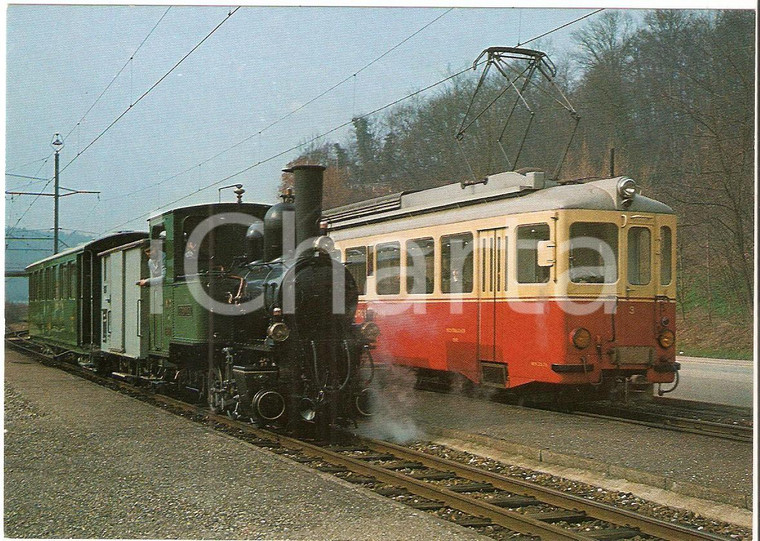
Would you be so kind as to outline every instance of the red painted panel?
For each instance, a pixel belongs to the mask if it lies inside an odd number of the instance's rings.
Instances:
[[[660,359],[674,361],[674,347],[664,351],[657,342],[657,335],[663,327],[663,318],[669,318],[669,329],[673,329],[674,303],[636,302],[619,301],[615,314],[615,301],[593,304],[569,303],[553,300],[541,301],[497,301],[494,311],[490,301],[484,306],[497,323],[493,361],[508,363],[509,388],[533,382],[580,385],[599,381],[602,370],[616,370],[612,354],[616,346],[646,346],[655,348],[657,363]],[[454,302],[405,303],[382,301],[361,306],[360,314],[370,307],[382,332],[374,356],[378,362],[403,364],[407,366],[457,372],[474,381],[479,381],[479,360],[491,360],[490,354],[483,352],[483,343],[478,343],[478,302]],[[571,331],[580,327],[590,330],[593,344],[584,350],[579,350],[570,342]],[[584,364],[595,366],[591,373],[558,374],[552,370],[552,364]],[[673,381],[673,373],[657,373],[643,365],[627,365],[626,369],[646,373],[651,382],[669,382]],[[484,313],[484,309],[480,314],[482,329]],[[489,350],[492,344],[485,342]],[[631,304],[635,304],[631,315]]]

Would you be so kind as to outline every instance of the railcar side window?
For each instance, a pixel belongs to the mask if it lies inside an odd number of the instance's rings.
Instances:
[[[644,227],[631,227],[628,232],[628,282],[633,285],[644,285],[649,284],[651,277],[651,234],[649,229]]]
[[[664,226],[660,228],[661,246],[660,248],[661,256],[660,275],[661,285],[669,285],[672,280],[672,239],[671,228]]]
[[[377,271],[377,283],[376,287],[378,295],[400,294],[400,242],[392,242],[376,245]]]
[[[434,287],[434,241],[432,237],[409,240],[406,244],[407,292],[411,294],[429,294],[433,293]]]
[[[367,246],[367,276],[374,276],[374,246]]]
[[[441,236],[441,292],[446,293],[468,293],[473,291],[473,236],[470,232],[461,234]]]
[[[613,283],[617,281],[618,275],[618,226],[611,223],[600,223],[576,222],[570,226],[570,280],[575,283]]]
[[[366,247],[362,246],[361,247],[347,248],[345,252],[345,259],[346,267],[356,283],[358,288],[358,294],[363,296],[366,292],[367,262],[367,251]]]
[[[538,265],[538,243],[541,241],[548,241],[550,238],[550,230],[548,224],[535,224],[531,225],[519,226],[517,229],[517,279],[519,283],[546,283],[549,279],[550,267],[543,267]]]

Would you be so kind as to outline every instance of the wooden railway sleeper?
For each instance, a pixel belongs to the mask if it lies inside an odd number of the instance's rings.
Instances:
[[[363,440],[367,448],[383,453],[393,452],[400,460],[414,460],[433,468],[445,467],[475,481],[485,481],[507,491],[529,496],[535,496],[544,503],[567,508],[569,499],[576,510],[589,510],[588,516],[614,524],[621,524],[625,527],[591,532],[577,532],[567,530],[462,494],[402,475],[392,470],[371,465],[357,459],[336,454],[314,445],[240,423],[166,396],[151,394],[152,400],[180,415],[201,420],[211,425],[224,426],[234,430],[236,434],[266,440],[264,447],[270,447],[272,443],[283,445],[311,457],[342,465],[357,473],[372,476],[379,482],[405,489],[415,495],[433,500],[442,500],[447,506],[466,514],[492,519],[495,523],[518,533],[540,536],[544,541],[563,540],[621,539],[626,530],[667,539],[724,541],[724,537],[641,516],[636,513],[541,487],[537,487],[527,482],[508,478],[392,444]],[[65,365],[21,346],[27,352],[43,358],[43,364],[49,363],[68,372],[76,372],[87,379],[105,381],[77,367]],[[110,379],[114,384],[130,393],[147,393]]]
[[[585,511],[590,517],[623,527],[637,528],[643,534],[665,539],[676,539],[680,541],[701,540],[708,539],[718,541],[722,541],[726,539],[718,535],[699,531],[680,525],[640,515],[634,512],[540,486],[518,479],[509,478],[446,459],[429,455],[422,452],[387,442],[374,442],[363,439],[364,444],[378,452],[393,452],[402,460],[417,461],[431,468],[446,468],[465,478],[491,484],[501,490],[527,497],[534,497],[544,503],[560,508],[572,508],[579,511]]]

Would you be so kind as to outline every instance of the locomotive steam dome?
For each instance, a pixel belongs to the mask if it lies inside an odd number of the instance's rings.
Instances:
[[[271,207],[267,212],[264,218],[264,237],[265,241],[264,248],[264,260],[269,261],[282,257],[283,253],[283,236],[285,217],[289,213],[291,217],[295,211],[295,207],[291,202],[284,201]]]

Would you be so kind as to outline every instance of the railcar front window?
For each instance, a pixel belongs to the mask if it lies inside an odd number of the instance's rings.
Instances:
[[[617,281],[618,275],[618,228],[616,224],[606,223],[575,222],[570,226],[570,280],[575,283],[613,283]]]
[[[660,273],[661,285],[669,285],[672,280],[672,239],[671,228],[664,226],[660,228],[661,244],[661,260]]]
[[[650,283],[651,277],[651,233],[649,229],[644,227],[631,227],[628,232],[628,282],[633,285],[645,285]]]
[[[377,294],[380,295],[400,294],[400,243],[394,242],[377,245],[376,249],[377,267]]]
[[[544,283],[548,282],[550,272],[549,267],[543,267],[538,265],[538,243],[541,241],[548,241],[550,238],[550,230],[548,224],[534,224],[532,225],[521,226],[517,228],[517,279],[519,283]]]
[[[356,283],[358,288],[358,293],[363,296],[366,292],[367,262],[367,247],[361,246],[362,247],[347,248],[345,252],[345,257],[346,267]]]
[[[446,293],[468,293],[473,291],[473,236],[470,232],[461,234],[444,236],[441,237],[441,292]]]
[[[407,292],[411,294],[429,294],[433,293],[434,287],[434,242],[433,238],[423,238],[407,241],[406,245],[407,287]]]

